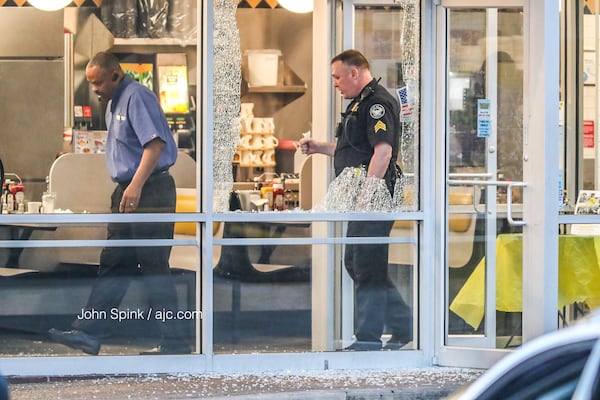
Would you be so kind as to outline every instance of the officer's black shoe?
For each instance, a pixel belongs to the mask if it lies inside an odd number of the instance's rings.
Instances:
[[[101,345],[100,341],[95,337],[78,330],[63,331],[53,328],[48,331],[48,333],[51,339],[56,342],[65,345],[74,349],[82,350],[84,352],[91,355],[98,355]]]

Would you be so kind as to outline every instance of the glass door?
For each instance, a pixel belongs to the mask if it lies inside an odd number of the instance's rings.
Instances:
[[[445,282],[446,286],[445,307],[445,345],[490,348],[508,348],[521,344],[522,289],[518,281],[502,279],[510,268],[517,275],[521,274],[522,256],[522,212],[524,120],[523,116],[524,70],[524,14],[522,6],[482,7],[478,5],[460,5],[443,8],[445,52],[443,74],[445,101],[445,171],[446,175],[445,208]]]

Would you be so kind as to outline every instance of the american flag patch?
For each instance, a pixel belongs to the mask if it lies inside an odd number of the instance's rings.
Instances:
[[[403,87],[397,89],[397,94],[401,109],[400,112],[400,117],[401,121],[405,122],[409,120],[410,116],[412,116],[414,109],[409,99],[409,95],[407,87],[403,85]]]

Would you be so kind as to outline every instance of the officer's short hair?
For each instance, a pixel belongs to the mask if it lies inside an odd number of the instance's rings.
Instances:
[[[359,51],[354,49],[350,49],[343,52],[337,55],[331,60],[331,64],[337,61],[339,61],[347,65],[356,67],[360,69],[370,69],[369,63],[365,56]]]

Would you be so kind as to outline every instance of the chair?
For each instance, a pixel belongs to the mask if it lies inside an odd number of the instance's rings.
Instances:
[[[450,304],[485,254],[485,217],[479,214],[474,207],[472,211],[462,213],[450,213],[448,223],[448,244],[447,248],[448,266],[448,296]],[[412,266],[416,265],[417,250],[414,244],[392,244],[390,248],[389,263]],[[474,196],[470,188],[451,187],[448,201],[450,206],[465,205],[474,205]],[[396,221],[393,226],[391,236],[417,239],[417,221]],[[450,333],[456,333],[464,329],[464,321],[450,311]]]
[[[115,186],[109,175],[104,154],[67,153],[60,156],[53,163],[49,172],[49,189],[57,194],[55,208],[77,212],[106,213],[110,212],[110,196]]]
[[[473,207],[473,211],[465,214],[451,214],[448,223],[449,238],[448,243],[448,305],[452,302],[468,278],[485,255],[485,230],[486,222],[485,215],[481,215]],[[455,190],[449,193],[449,205],[475,205],[473,193],[466,192],[464,188],[451,188]],[[449,334],[464,333],[466,326],[463,320],[449,310]]]

